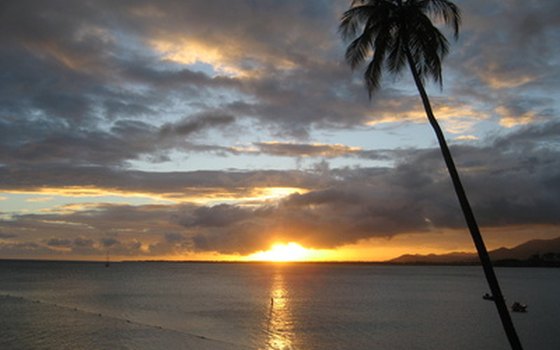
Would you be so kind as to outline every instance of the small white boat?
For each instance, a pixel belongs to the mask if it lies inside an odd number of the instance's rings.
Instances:
[[[527,306],[526,304],[522,304],[518,302],[514,302],[511,307],[511,311],[514,312],[518,312],[522,313],[527,312]]]

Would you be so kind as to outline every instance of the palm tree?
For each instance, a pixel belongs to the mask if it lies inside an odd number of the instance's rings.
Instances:
[[[453,2],[445,0],[353,0],[350,8],[342,15],[340,29],[343,38],[351,40],[346,52],[346,60],[353,69],[369,60],[364,76],[370,97],[379,86],[384,68],[393,74],[398,74],[408,65],[421,98],[428,119],[436,135],[458,199],[477,251],[496,306],[512,349],[522,349],[521,345],[502,294],[486,248],[443,133],[433,113],[429,99],[424,87],[425,78],[431,78],[441,86],[442,82],[441,68],[443,59],[448,52],[448,41],[431,20],[435,20],[453,28],[455,38],[457,38],[461,21],[460,10]]]

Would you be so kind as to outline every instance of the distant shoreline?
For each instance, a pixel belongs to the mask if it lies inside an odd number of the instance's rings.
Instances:
[[[422,261],[414,262],[369,261],[300,261],[284,262],[262,261],[231,261],[209,260],[123,260],[119,261],[112,261],[111,264],[142,263],[167,263],[196,264],[209,264],[264,265],[276,265],[280,266],[285,265],[366,265],[389,266],[478,266],[481,264],[475,261],[461,262],[426,262]],[[560,267],[560,262],[554,261],[540,261],[507,259],[509,260],[498,260],[493,262],[494,267],[537,267],[556,268]],[[71,264],[76,263],[105,264],[105,261],[97,260],[74,260],[40,259],[6,259],[0,258],[0,263],[23,263],[27,262],[34,263],[67,263]]]

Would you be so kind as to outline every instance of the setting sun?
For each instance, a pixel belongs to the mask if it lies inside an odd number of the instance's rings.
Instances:
[[[291,242],[286,244],[280,243],[273,245],[270,250],[266,251],[261,251],[248,256],[248,260],[257,261],[287,262],[292,261],[306,261],[312,259],[313,251],[309,249],[302,247],[299,243]]]

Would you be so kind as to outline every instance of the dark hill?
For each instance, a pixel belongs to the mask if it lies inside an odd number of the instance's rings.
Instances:
[[[494,262],[507,261],[539,261],[560,262],[560,237],[548,240],[540,239],[532,240],[511,248],[499,248],[489,252],[491,258]],[[415,255],[407,254],[388,261],[393,263],[414,264],[412,263],[427,264],[469,264],[478,262],[478,257],[476,253],[464,252],[454,252],[446,254],[438,255],[434,254],[424,255]]]

